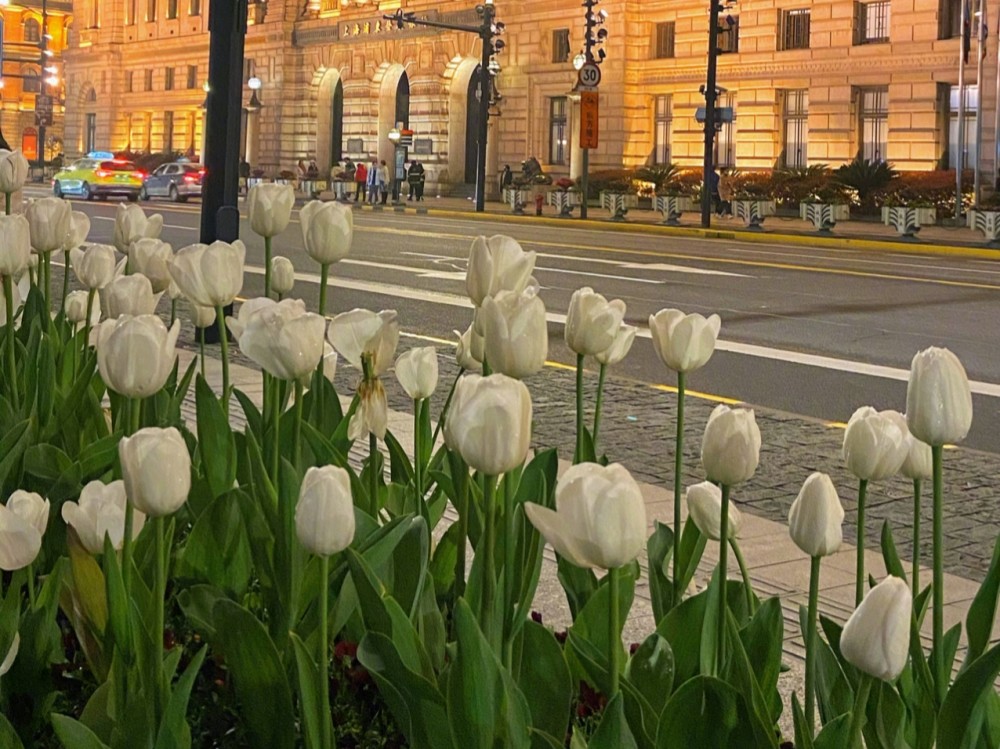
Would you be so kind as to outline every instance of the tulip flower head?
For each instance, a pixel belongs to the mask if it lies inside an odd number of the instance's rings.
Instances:
[[[326,326],[324,318],[314,313],[308,312],[302,300],[287,299],[280,302],[264,306],[249,317],[239,339],[240,350],[274,377],[283,380],[294,381],[315,371],[324,353],[324,333]]]
[[[842,542],[842,525],[845,514],[833,482],[826,473],[813,472],[804,483],[790,510],[789,517],[789,534],[798,547],[811,557],[821,557],[833,554],[839,549]]]
[[[11,150],[0,149],[0,192],[7,194],[12,194],[22,189],[27,179],[29,168],[28,161],[20,149]]]
[[[706,318],[698,314],[687,314],[675,309],[665,309],[649,317],[649,326],[655,350],[662,362],[669,368],[677,372],[687,373],[701,368],[706,364],[714,352],[721,323],[719,316],[714,314]]]
[[[338,353],[356,368],[365,371],[363,360],[368,362],[367,377],[378,377],[385,373],[392,364],[399,338],[399,325],[397,319],[397,313],[393,310],[385,310],[378,313],[362,309],[354,310],[336,315],[330,323],[327,334],[328,339]]]
[[[485,341],[482,335],[476,332],[473,323],[464,333],[453,331],[458,339],[456,346],[456,360],[460,368],[469,372],[478,373],[482,372],[482,360],[485,354]]]
[[[113,234],[113,242],[118,251],[127,255],[132,243],[144,238],[158,238],[162,230],[163,222],[162,216],[158,214],[147,217],[140,206],[133,204],[119,204],[116,213]]]
[[[641,553],[646,541],[646,522],[645,505],[641,490],[631,474],[620,464],[604,466],[593,463],[580,463],[569,468],[556,484],[555,510],[530,502],[524,505],[527,517],[559,554],[577,567],[610,570],[629,564]]]
[[[148,517],[159,517],[173,514],[187,501],[191,486],[191,461],[187,446],[179,431],[173,427],[164,429],[151,427],[139,430],[131,436],[123,438],[119,444],[119,454],[127,499]]]
[[[588,286],[575,291],[571,297],[565,327],[565,340],[570,349],[579,355],[594,356],[603,352],[611,347],[622,323],[626,309],[625,303],[620,300],[609,301],[602,295],[595,292]]]
[[[217,318],[216,309],[211,307],[204,307],[190,302],[188,303],[190,319],[195,328],[207,328],[216,324]]]
[[[216,241],[210,245],[196,244],[183,248],[176,253],[170,265],[171,276],[185,296],[201,306],[224,307],[232,303],[243,288],[246,248],[240,240],[230,243]]]
[[[86,288],[92,290],[102,290],[115,280],[117,261],[115,248],[109,245],[95,244],[90,246],[85,250],[77,248],[70,249],[70,257],[72,269],[78,281]]]
[[[262,309],[276,304],[275,300],[265,297],[256,297],[243,302],[240,306],[236,317],[231,316],[226,318],[226,323],[229,330],[235,339],[239,340],[243,333],[251,317]]]
[[[50,512],[50,502],[39,494],[16,489],[10,496],[7,502],[7,508],[35,528],[40,536],[44,535],[48,524]]]
[[[761,437],[753,410],[740,408],[732,409],[720,403],[713,411],[705,428],[701,451],[702,464],[710,481],[731,486],[744,482],[753,476],[759,463]]]
[[[293,264],[287,257],[281,256],[274,256],[271,261],[271,268],[272,288],[275,293],[283,296],[288,294],[293,290],[295,281],[295,270]]]
[[[348,437],[352,440],[358,440],[369,435],[373,435],[379,439],[384,440],[388,424],[388,405],[384,385],[379,377],[362,379],[358,386],[358,404],[348,426]]]
[[[841,634],[840,647],[844,658],[858,669],[878,679],[889,682],[894,681],[902,672],[907,662],[910,637],[912,598],[909,586],[901,578],[890,576],[870,590],[861,603],[848,620]]]
[[[161,390],[174,367],[176,359],[176,343],[180,330],[180,321],[175,321],[174,325],[168,330],[162,320],[155,315],[123,316],[117,319],[104,321],[98,329],[97,342],[98,366],[102,379],[110,389],[123,396],[131,398],[146,398]]]
[[[78,502],[64,502],[61,512],[64,521],[75,530],[84,548],[91,554],[103,553],[105,536],[109,538],[114,549],[121,550],[124,536],[125,513],[127,500],[124,481],[120,480],[107,484],[97,481],[90,482],[83,489]],[[133,514],[133,539],[138,536],[145,522],[145,514],[136,509]]]
[[[283,232],[289,224],[295,201],[294,188],[288,184],[259,182],[251,187],[247,195],[246,206],[251,228],[258,235],[267,238],[272,238]]]
[[[321,468],[313,467],[308,469],[302,482],[295,513],[296,532],[300,543],[311,553],[321,556],[330,556],[347,548],[353,540],[355,529],[354,507],[349,474],[345,469],[335,466],[326,466]]]
[[[141,238],[131,244],[128,251],[129,261],[132,272],[144,275],[150,280],[154,293],[161,293],[167,290],[172,282],[169,268],[173,258],[173,251],[170,244],[157,238]]]
[[[477,323],[481,323],[484,337],[484,354],[490,366],[494,371],[519,379],[538,372],[543,368],[548,352],[548,340],[546,312],[544,304],[538,294],[537,284],[531,284],[521,292],[501,291],[494,296],[485,298],[481,309],[477,313]]]
[[[72,211],[70,218],[70,227],[64,240],[62,250],[69,251],[75,248],[79,248],[85,243],[91,228],[91,221],[87,214],[80,211]]]
[[[930,480],[933,474],[932,455],[932,450],[930,446],[916,438],[912,433],[908,433],[907,442],[908,448],[906,457],[900,469],[902,475],[912,480]]]
[[[101,298],[103,306],[109,319],[116,319],[123,315],[137,316],[154,314],[160,295],[154,293],[149,279],[140,274],[136,273],[128,276],[120,276],[113,279],[102,291]]]
[[[411,349],[398,357],[395,366],[396,377],[406,393],[413,400],[422,400],[430,397],[437,387],[439,370],[438,365],[437,353],[435,347],[419,347]]]
[[[876,481],[887,479],[897,474],[908,453],[908,433],[904,417],[896,411],[888,410],[879,412],[869,406],[858,408],[849,420],[843,443],[843,457],[848,470],[861,480]]]
[[[535,252],[525,252],[517,241],[510,237],[499,235],[488,238],[480,236],[473,241],[470,252],[466,282],[468,296],[476,307],[481,307],[485,299],[496,295],[501,291],[508,291],[519,295],[528,286],[534,269],[536,257]]]
[[[596,355],[596,357],[599,363],[606,366],[614,366],[621,362],[628,354],[634,342],[638,329],[637,327],[623,323],[616,332],[614,341],[610,347]]]
[[[32,250],[38,254],[47,254],[56,250],[62,250],[65,240],[71,229],[71,219],[72,209],[69,203],[65,200],[53,197],[32,200],[27,206],[24,214],[29,224]]]
[[[308,255],[321,265],[333,264],[345,258],[350,252],[353,240],[353,212],[351,208],[334,202],[324,202],[316,200],[308,202],[300,211],[299,217],[305,248]]]
[[[690,486],[687,490],[685,498],[689,515],[703,536],[718,542],[721,538],[722,498],[721,489],[713,483],[707,481]],[[738,537],[743,521],[742,515],[734,503],[730,502],[728,506],[728,537],[732,539]]]
[[[26,567],[34,561],[40,551],[42,539],[49,517],[49,502],[36,494],[16,490],[11,496],[6,505],[0,505],[0,570],[13,571]]]
[[[932,347],[918,353],[912,360],[907,392],[906,416],[910,431],[921,441],[933,446],[958,443],[966,437],[971,426],[973,413],[971,391],[966,371],[958,358],[949,349]]]
[[[18,277],[28,269],[31,258],[30,227],[28,222],[24,215],[18,214],[0,216],[0,276]]]
[[[531,397],[527,388],[522,382],[501,374],[487,376],[463,375],[456,384],[451,407],[444,425],[445,441],[450,448],[458,451],[468,465],[486,475],[498,476],[523,464],[530,446],[532,409]]]
[[[64,306],[64,311],[68,322],[74,326],[78,326],[85,321],[88,301],[88,294],[86,291],[79,290],[68,293]]]

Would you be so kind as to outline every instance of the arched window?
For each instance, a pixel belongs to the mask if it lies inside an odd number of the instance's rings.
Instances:
[[[24,41],[27,43],[37,43],[40,41],[41,29],[39,22],[33,18],[28,18],[24,23]]]
[[[21,72],[23,79],[23,91],[26,93],[40,93],[41,89],[41,78],[39,68],[27,65],[22,67]]]

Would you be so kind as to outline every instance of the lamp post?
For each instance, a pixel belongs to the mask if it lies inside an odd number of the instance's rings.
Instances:
[[[246,107],[247,116],[246,123],[246,140],[243,158],[247,164],[254,166],[257,160],[257,153],[259,113],[262,108],[262,103],[259,97],[259,92],[262,86],[262,81],[255,75],[246,82],[252,94]]]
[[[477,167],[476,212],[483,212],[485,208],[487,145],[492,94],[491,60],[493,55],[499,53],[505,48],[506,44],[502,39],[496,38],[504,33],[504,24],[496,20],[496,11],[494,0],[485,0],[475,8],[481,19],[480,25],[470,26],[434,21],[418,18],[414,12],[405,12],[401,9],[390,15],[383,15],[384,19],[394,22],[398,29],[403,29],[406,24],[478,34],[482,42],[482,55],[480,71],[479,120]]]
[[[600,70],[596,68],[596,84],[589,81],[592,75],[586,76],[585,69],[600,65],[606,57],[606,53],[602,46],[607,39],[608,31],[603,26],[609,16],[606,10],[595,11],[601,0],[584,0],[583,5],[586,9],[585,20],[585,29],[584,52],[575,57],[573,63],[578,73],[577,88],[585,88],[594,92],[596,97],[597,84],[600,80]],[[580,219],[588,219],[589,165],[590,144],[584,143],[582,149],[582,164],[581,187],[583,194],[580,209]],[[581,105],[581,129],[578,137],[583,138],[583,118]]]
[[[712,178],[714,174],[714,140],[716,132],[717,69],[719,24],[721,5],[720,0],[710,0],[709,42],[708,47],[707,79],[704,91],[705,101],[703,181],[701,216],[701,226],[708,229],[711,224],[712,202]]]

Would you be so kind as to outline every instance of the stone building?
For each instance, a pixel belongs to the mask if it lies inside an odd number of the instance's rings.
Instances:
[[[748,168],[846,162],[858,153],[893,162],[897,168],[926,170],[954,164],[961,0],[738,0],[723,13],[718,84],[725,89],[721,104],[734,114],[718,135],[717,161]],[[392,147],[386,134],[399,121],[416,132],[411,155],[425,164],[433,191],[462,194],[474,180],[480,40],[473,34],[408,27],[400,31],[381,17],[399,8],[449,22],[476,24],[475,0],[269,0],[250,4],[244,79],[258,78],[260,107],[245,108],[240,138],[247,161],[273,175],[292,168],[299,159],[315,158],[323,170],[342,157],[391,159]],[[73,0],[75,15],[91,22],[74,26],[67,55],[66,148],[72,154],[98,148],[200,152],[208,49],[206,0]],[[694,116],[702,98],[708,35],[706,0],[603,0],[609,34],[601,84],[600,147],[591,154],[592,170],[658,163],[700,164],[702,132]],[[490,120],[488,173],[533,155],[555,175],[578,176],[581,158],[577,137],[579,110],[572,60],[582,46],[584,22],[580,0],[496,0],[497,18],[507,25],[497,85],[503,97]],[[997,40],[991,34],[984,69],[983,168],[992,169]],[[974,156],[976,145],[972,114],[979,98],[971,88],[966,163]],[[975,84],[978,53],[974,40],[965,81]]]

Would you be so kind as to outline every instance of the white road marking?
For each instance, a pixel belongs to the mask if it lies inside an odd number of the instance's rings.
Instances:
[[[200,227],[195,227],[179,225],[163,224],[163,228],[168,228],[196,232],[200,232]],[[100,220],[114,222],[116,217],[99,216],[91,216],[91,220]]]
[[[677,265],[664,263],[624,263],[619,266],[626,269],[638,269],[652,271],[664,271],[668,272],[731,277],[740,278],[750,278],[746,275]]]

